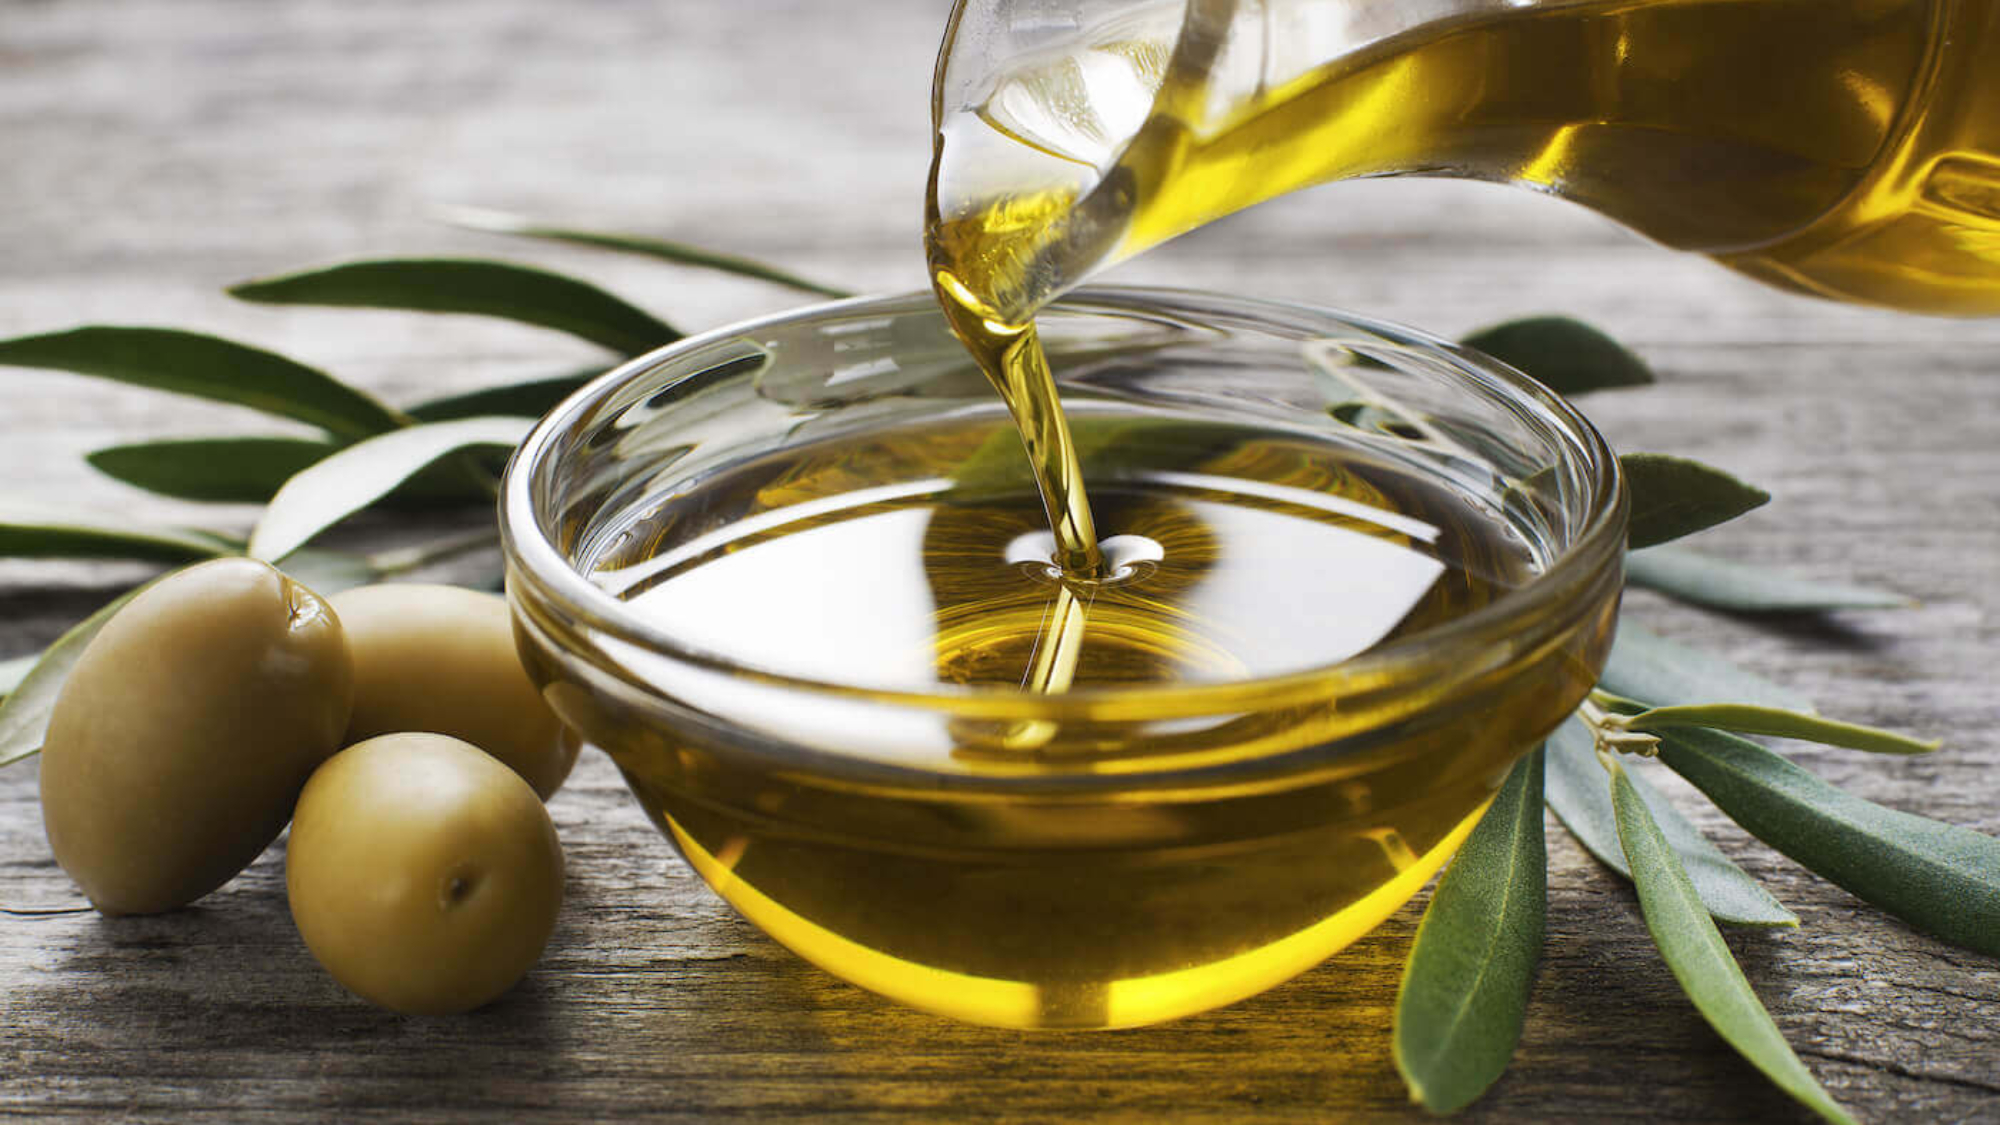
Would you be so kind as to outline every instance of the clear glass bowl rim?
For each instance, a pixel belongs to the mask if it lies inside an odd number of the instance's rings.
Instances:
[[[1224,682],[1081,689],[1056,695],[1030,695],[1008,687],[941,686],[925,691],[891,690],[796,676],[737,662],[724,654],[684,646],[580,574],[548,537],[534,499],[535,483],[561,434],[576,429],[594,407],[681,354],[729,339],[832,316],[935,314],[935,296],[926,291],[852,297],[738,322],[680,340],[626,361],[572,394],[544,417],[515,451],[503,477],[498,508],[511,598],[525,581],[545,610],[661,657],[791,690],[990,719],[1197,716],[1240,708],[1243,689],[1254,688],[1263,701],[1324,699],[1329,677],[1353,678],[1375,684],[1419,681],[1424,669],[1454,666],[1489,643],[1554,635],[1575,624],[1591,607],[1580,604],[1602,569],[1623,559],[1627,511],[1623,478],[1616,455],[1591,423],[1560,396],[1499,360],[1420,330],[1344,311],[1184,288],[1092,285],[1052,303],[1051,311],[1133,318],[1183,317],[1197,324],[1221,316],[1332,336],[1356,329],[1389,343],[1420,349],[1448,363],[1460,375],[1516,408],[1529,407],[1560,436],[1588,491],[1581,529],[1538,578],[1459,618],[1332,664],[1279,675]]]

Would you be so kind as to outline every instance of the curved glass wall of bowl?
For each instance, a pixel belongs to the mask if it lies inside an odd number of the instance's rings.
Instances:
[[[1038,498],[1006,416],[924,295],[845,302],[716,332],[633,362],[558,409],[523,447],[506,486],[505,525],[523,653],[566,719],[611,753],[664,833],[738,910],[813,961],[908,1003],[1008,1026],[1113,1026],[1161,1019],[1244,996],[1316,962],[1391,912],[1447,856],[1510,763],[1565,715],[1601,667],[1617,593],[1623,510],[1614,457],[1568,406],[1502,367],[1414,332],[1304,308],[1169,290],[1083,292],[1040,318],[1114,565],[1098,580],[1066,578],[1048,564]]]

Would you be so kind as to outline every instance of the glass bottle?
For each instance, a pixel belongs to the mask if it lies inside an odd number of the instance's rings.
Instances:
[[[1949,315],[2000,315],[2000,0],[958,0],[943,44],[933,93],[937,140],[930,195],[932,264],[981,294],[997,317],[1015,323],[1098,269],[1238,209],[1315,183],[1367,176],[1428,175],[1513,183],[1584,204],[1669,247],[1698,252],[1765,282],[1829,298]]]

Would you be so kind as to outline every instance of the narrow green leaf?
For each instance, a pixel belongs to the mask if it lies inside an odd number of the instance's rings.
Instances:
[[[1344,425],[1370,433],[1414,441],[1423,439],[1424,433],[1408,420],[1386,407],[1373,403],[1358,401],[1346,401],[1327,407],[1327,414]]]
[[[1718,920],[1740,925],[1767,927],[1797,927],[1798,919],[1757,882],[1723,854],[1661,794],[1636,773],[1627,774],[1631,785],[1646,803],[1671,848],[1687,872],[1706,910]],[[1559,727],[1547,742],[1547,803],[1570,832],[1595,857],[1628,880],[1633,876],[1619,835],[1607,776],[1599,761],[1588,728],[1574,716]]]
[[[491,505],[498,479],[504,470],[512,447],[492,446],[452,459],[432,464],[395,487],[382,502],[382,506],[399,511],[419,511],[441,507],[462,507],[470,504]]]
[[[339,443],[272,437],[173,439],[113,447],[88,454],[89,463],[117,480],[159,494],[204,502],[267,503],[292,476],[344,447]],[[421,510],[490,499],[490,490],[482,489],[462,464],[442,464],[423,471],[397,488],[386,503],[400,510]],[[499,464],[484,467],[497,474]]]
[[[603,373],[602,369],[590,369],[572,375],[485,388],[466,393],[429,400],[410,407],[407,412],[420,422],[435,422],[482,416],[521,416],[539,418],[590,381]]]
[[[268,561],[280,561],[328,527],[374,503],[421,470],[443,458],[460,451],[506,449],[518,444],[532,427],[530,418],[480,417],[418,426],[362,441],[322,461],[292,478],[272,499],[250,540],[249,555]]]
[[[367,557],[368,564],[380,575],[401,575],[434,566],[445,561],[471,555],[482,555],[481,562],[500,558],[500,541],[496,528],[489,526],[458,535],[444,537],[376,553]]]
[[[162,528],[146,529],[109,517],[93,521],[68,513],[0,506],[0,557],[124,559],[174,563],[192,562],[227,552],[204,533]]]
[[[39,753],[57,697],[66,678],[85,648],[115,613],[147,587],[142,586],[123,594],[65,633],[38,657],[14,690],[0,700],[0,766],[8,765]]]
[[[1623,720],[1630,730],[1656,734],[1679,728],[1708,728],[1805,740],[1833,746],[1887,754],[1906,755],[1928,753],[1940,748],[1939,741],[1922,741],[1887,730],[1831,720],[1787,710],[1739,704],[1699,704],[1652,708]]]
[[[1853,1118],[1829,1096],[1793,1052],[1766,1009],[1751,988],[1649,810],[1622,765],[1610,761],[1612,794],[1621,840],[1629,858],[1645,922],[1665,962],[1701,1015],[1729,1044],[1785,1092],[1832,1122],[1853,1123]]]
[[[1705,556],[1679,547],[1663,546],[1627,554],[1626,581],[1698,605],[1739,613],[1813,613],[1849,609],[1905,608],[1914,604],[1912,600],[1892,592],[1799,579],[1767,568]]]
[[[264,303],[379,308],[492,316],[566,332],[625,355],[636,355],[680,338],[680,333],[662,321],[591,284],[551,271],[505,262],[467,259],[387,259],[355,262],[239,284],[227,291],[242,300]]]
[[[1413,1098],[1438,1114],[1452,1113],[1477,1099],[1506,1069],[1518,1041],[1544,935],[1547,867],[1540,796],[1543,778],[1542,752],[1536,751],[1517,764],[1439,882],[1419,928],[1402,980],[1394,1017],[1393,1055]]]
[[[1675,643],[1621,618],[1614,647],[1601,680],[1601,686],[1612,693],[1656,706],[1726,702],[1741,702],[1805,712],[1814,710],[1811,702],[1798,693],[1709,654]]]
[[[478,208],[445,208],[443,213],[445,220],[463,228],[611,250],[758,279],[803,292],[835,298],[854,296],[851,291],[825,285],[756,261],[657,238],[541,224],[521,216]]]
[[[109,447],[86,454],[87,463],[114,479],[157,494],[195,501],[265,503],[288,478],[341,448],[336,442],[278,437],[229,437],[167,440]]]
[[[248,541],[238,536],[202,529],[187,529],[186,534],[194,539],[209,544],[216,555],[243,555]]]
[[[1602,389],[1642,385],[1655,382],[1652,371],[1639,357],[1596,328],[1569,317],[1547,316],[1514,320],[1476,331],[1462,338],[1462,343],[1503,361],[1560,394],[1574,395]]]
[[[384,573],[369,557],[346,552],[306,548],[294,551],[284,559],[281,569],[285,574],[319,595],[327,596],[355,587],[372,583],[383,577]]]
[[[1080,416],[1071,420],[1072,440],[1088,480],[1113,480],[1172,464],[1186,466],[1241,445],[1241,438],[1218,433],[1215,427],[1191,424],[1179,418],[1156,416],[1103,417]],[[1012,426],[1000,425],[953,472],[954,487],[950,497],[955,500],[976,499],[994,494],[1034,488],[1032,469],[1018,433]]]
[[[0,699],[17,689],[39,658],[39,654],[32,655],[0,661]]]
[[[396,428],[405,420],[386,405],[318,370],[277,354],[213,336],[176,330],[139,327],[91,326],[63,332],[0,340],[0,364],[61,370],[222,402],[238,404],[316,426],[342,437],[359,438]]]
[[[1632,550],[1658,545],[1731,520],[1768,502],[1771,495],[1720,470],[1693,460],[1660,454],[1632,453],[1620,456],[1632,504],[1627,539]]]
[[[1975,831],[1876,805],[1839,789],[1754,742],[1718,731],[1672,730],[1661,736],[1660,759],[1696,786],[1736,822],[1770,846],[1868,902],[1939,938],[1990,955],[2000,955],[2000,841]]]

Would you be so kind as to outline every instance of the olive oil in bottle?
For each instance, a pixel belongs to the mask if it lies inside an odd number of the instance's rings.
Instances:
[[[2000,312],[2000,0],[1620,0],[1438,5],[1444,16],[1299,66],[1287,17],[1345,17],[1364,7],[1349,0],[1200,0],[1152,7],[1140,0],[1129,14],[985,78],[977,105],[947,105],[941,61],[930,235],[932,264],[1006,323],[1024,323],[1043,302],[1100,268],[1230,212],[1312,184],[1361,176],[1430,175],[1515,183],[1583,203],[1669,246],[1700,252],[1763,280],[1821,296],[1919,311],[1979,315]],[[963,18],[944,45],[950,61]]]

